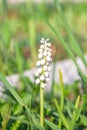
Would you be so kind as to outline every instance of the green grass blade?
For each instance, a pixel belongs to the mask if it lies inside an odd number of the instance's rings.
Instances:
[[[36,117],[35,114],[32,114],[33,124],[34,122],[35,127],[36,127],[41,130],[45,130],[45,128],[40,125],[39,121]]]
[[[85,66],[87,67],[87,62],[81,49],[79,46],[79,45],[76,40],[73,34],[72,33],[70,26],[68,24],[63,12],[59,3],[58,0],[54,0],[55,5],[59,14],[60,14],[62,19],[64,23],[65,28],[69,37],[70,41],[71,48],[73,48],[73,49],[77,55],[81,58]]]
[[[35,23],[34,17],[33,17],[29,20],[28,24],[28,28],[29,38],[29,44],[31,52],[32,58],[35,58],[36,56],[36,36]]]
[[[45,129],[41,127],[38,125],[33,124],[35,123],[31,124],[32,123],[24,119],[26,118],[23,116],[20,117],[10,116],[10,119],[12,119],[16,121],[20,121],[22,123],[27,125],[31,125],[36,128],[40,130],[44,130]],[[21,119],[21,117],[22,117],[22,118]]]
[[[45,123],[53,130],[62,130],[60,129],[59,129],[57,125],[54,124],[48,120],[45,119]]]
[[[9,83],[6,79],[4,75],[1,73],[0,74],[0,79],[3,83],[5,86],[10,92],[16,100],[22,107],[24,104],[23,100],[21,98],[14,89]]]
[[[84,126],[87,126],[87,117],[83,115],[80,116],[80,118],[83,125],[84,123]]]
[[[69,129],[72,130],[74,130],[75,124],[78,118],[79,117],[77,112],[75,111],[73,111],[72,119],[70,124],[71,124]],[[77,110],[79,109],[80,97],[79,95],[76,100],[75,107]]]
[[[59,70],[60,83],[61,95],[61,103],[60,108],[61,106],[61,111],[63,111],[64,99],[64,89],[63,78],[61,70]]]
[[[60,109],[60,105],[58,103],[56,99],[55,98],[54,102],[58,112],[63,123],[67,130],[69,130],[69,126],[67,121],[65,117],[61,111]]]
[[[29,42],[30,52],[31,50],[31,55],[33,59],[36,58],[36,36],[35,23],[35,15],[34,8],[32,0],[26,0],[26,6],[28,13],[29,11],[30,16],[28,22],[28,30]]]
[[[19,47],[19,43],[17,42],[15,42],[15,48],[16,58],[16,62],[18,70],[20,74],[23,72],[22,59]]]
[[[74,110],[75,111],[77,111],[75,107],[71,101],[67,98],[65,98],[65,100],[68,104],[70,106],[68,107]]]
[[[1,73],[0,74],[0,79],[5,86],[10,92],[16,100],[21,106],[25,111],[26,109],[26,111],[32,125],[32,121],[36,127],[40,130],[44,130],[45,129],[41,127],[39,123],[38,123],[36,118],[32,115],[31,114],[30,110],[26,105],[22,99],[14,89],[9,83],[6,79],[4,75]]]
[[[60,108],[61,112],[63,112],[64,100],[64,91],[63,78],[61,70],[59,70],[60,83],[61,96]],[[61,119],[59,119],[59,128],[61,128]]]

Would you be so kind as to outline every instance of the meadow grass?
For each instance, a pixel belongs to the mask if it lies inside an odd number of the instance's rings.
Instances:
[[[0,23],[1,30],[0,33],[0,66],[1,70],[0,71],[0,81],[4,84],[2,93],[4,94],[0,99],[0,130],[59,130],[87,130],[87,120],[86,116],[87,112],[87,100],[86,102],[87,96],[87,77],[82,71],[76,61],[76,56],[80,57],[86,68],[87,66],[87,62],[84,56],[85,54],[80,46],[79,39],[83,37],[82,41],[87,41],[86,34],[82,36],[80,31],[79,34],[75,31],[75,27],[78,31],[80,26],[76,26],[76,24],[73,24],[71,19],[75,18],[76,16],[81,14],[82,20],[86,22],[87,18],[85,12],[83,16],[83,11],[87,11],[86,4],[71,5],[72,9],[70,8],[66,9],[67,7],[67,3],[63,5],[58,3],[57,0],[54,0],[54,5],[47,5],[43,0],[41,4],[37,5],[27,0],[25,4],[20,6],[11,5],[9,8],[5,3],[1,3],[5,6],[0,9],[3,13],[0,18],[3,23],[4,24]],[[36,61],[37,48],[39,47],[39,41],[41,36],[45,36],[45,37],[49,36],[50,34],[50,39],[54,41],[53,46],[57,46],[60,44],[65,49],[67,53],[67,57],[70,57],[76,65],[78,72],[81,77],[81,81],[76,81],[70,85],[65,85],[63,82],[63,77],[61,69],[56,76],[60,75],[59,76],[59,84],[55,83],[52,77],[52,85],[50,91],[45,91],[44,95],[44,107],[43,105],[44,113],[44,117],[43,122],[44,120],[44,125],[40,125],[40,94],[38,85],[37,85],[23,75],[24,70],[28,69],[32,67],[35,67]],[[5,76],[15,73],[19,73],[20,75],[19,80],[20,78],[19,86],[13,86],[7,81]],[[52,74],[54,78],[55,67],[55,64],[58,60],[58,53],[56,53],[53,61],[54,68]],[[76,15],[72,12],[73,8],[75,8],[74,13],[76,10]],[[14,7],[15,11],[10,12]],[[71,21],[71,25],[68,24],[69,21]],[[49,13],[49,8],[50,10],[51,13]],[[19,12],[17,14],[16,10]],[[78,35],[76,38],[77,33]],[[77,19],[78,22],[78,16]],[[66,75],[67,77],[67,72]]]

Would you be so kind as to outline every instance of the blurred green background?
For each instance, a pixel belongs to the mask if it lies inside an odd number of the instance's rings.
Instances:
[[[52,43],[52,56],[53,60],[52,79],[52,86],[50,91],[46,91],[45,96],[44,108],[45,112],[44,114],[46,119],[45,126],[46,130],[58,130],[58,128],[65,130],[66,128],[66,123],[71,124],[67,130],[75,130],[87,130],[87,117],[86,119],[87,111],[87,72],[85,76],[86,71],[82,71],[76,61],[76,56],[79,56],[86,69],[87,67],[87,62],[85,58],[84,59],[84,54],[87,54],[87,3],[82,1],[77,3],[65,0],[64,2],[60,2],[60,6],[57,0],[52,0],[56,2],[47,2],[47,0],[42,0],[39,3],[35,2],[31,2],[34,0],[26,0],[22,3],[15,2],[15,4],[10,3],[5,0],[1,0],[0,3],[0,81],[4,84],[4,88],[1,92],[6,96],[0,98],[0,130],[4,130],[8,129],[11,130],[15,130],[19,129],[21,130],[33,128],[37,125],[37,129],[41,129],[39,123],[39,106],[40,100],[39,91],[39,87],[32,82],[29,78],[23,75],[23,71],[36,67],[37,55],[41,37],[49,38]],[[67,58],[71,58],[76,66],[79,75],[81,79],[80,81],[76,80],[73,84],[67,85],[68,84],[63,85],[63,79],[61,70],[59,73],[60,80],[60,84],[55,83],[54,79],[54,75],[58,76],[58,72],[55,71],[56,65],[55,63],[61,60]],[[19,77],[19,81],[17,85],[14,85],[11,86],[5,78],[5,76],[10,75],[15,73],[20,73]],[[66,78],[67,76],[67,71],[71,72],[71,66],[69,66],[68,70],[66,70]],[[24,122],[21,121],[29,121],[30,125]],[[55,98],[59,100],[55,104]],[[62,121],[63,116],[66,118]],[[72,75],[74,78],[74,71]],[[81,96],[81,100],[80,98],[79,94]],[[76,41],[74,38],[75,35]],[[15,88],[11,87],[15,86]]]
[[[32,0],[27,0],[23,3],[13,4],[10,3],[5,0],[0,1],[0,70],[3,74],[8,75],[15,73],[22,72],[27,69],[34,67],[37,59],[37,50],[39,46],[40,42],[39,42],[41,37],[49,38],[50,40],[53,44],[52,48],[53,50],[53,55],[54,57],[56,53],[56,59],[57,61],[69,57],[61,44],[50,29],[46,24],[41,18],[37,12],[38,9],[50,22],[57,30],[59,30],[66,42],[68,41],[67,35],[63,26],[63,22],[62,20],[56,11],[56,9],[53,3],[48,2],[48,3],[43,0],[39,3],[35,2],[30,1]],[[68,1],[60,3],[66,18],[71,28],[73,33],[77,40],[81,48],[86,55],[87,53],[87,3],[82,2],[76,3]]]

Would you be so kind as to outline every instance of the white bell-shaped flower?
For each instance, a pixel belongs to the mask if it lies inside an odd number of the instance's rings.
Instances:
[[[47,65],[44,65],[43,67],[44,71],[47,71],[48,68]]]
[[[48,71],[50,72],[51,71],[51,67],[48,66]]]
[[[43,55],[43,53],[39,53],[38,55],[38,59],[42,59]]]
[[[43,49],[39,49],[39,52],[42,53],[43,51]]]
[[[40,48],[43,49],[46,47],[43,45],[41,45]]]
[[[52,56],[51,51],[50,53],[48,50],[47,55],[51,57]]]
[[[47,46],[50,47],[51,47],[51,43],[47,43]]]
[[[44,53],[44,56],[47,56],[48,52],[46,51],[44,51],[43,55]]]
[[[38,68],[38,71],[37,71],[40,75],[42,72],[42,68]]]
[[[44,90],[45,84],[43,83],[41,83],[41,88],[43,88]]]
[[[45,63],[45,59],[42,59],[41,61],[41,65],[44,65]]]
[[[41,81],[44,81],[45,79],[44,75],[41,75],[40,78]]]
[[[40,79],[36,79],[36,84],[38,85],[40,83]]]
[[[51,57],[49,56],[47,56],[46,59],[49,63],[51,61]]]
[[[35,74],[36,77],[40,76],[39,75],[38,70]]]
[[[49,72],[46,71],[45,73],[45,77],[49,77]]]
[[[48,82],[50,81],[50,78],[48,78],[44,79]]]
[[[41,65],[41,62],[39,61],[37,61],[36,65],[37,67]]]

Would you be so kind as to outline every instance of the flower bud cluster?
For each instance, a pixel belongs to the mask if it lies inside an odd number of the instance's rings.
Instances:
[[[41,87],[44,88],[46,83],[50,80],[49,77],[49,72],[51,71],[50,64],[52,61],[52,57],[51,59],[52,53],[52,51],[50,47],[51,47],[51,43],[47,41],[49,41],[49,39],[46,39],[46,41],[43,37],[40,42],[41,42],[41,43],[38,56],[38,60],[36,64],[37,68],[37,71],[35,75],[36,77],[36,84],[40,84]]]

